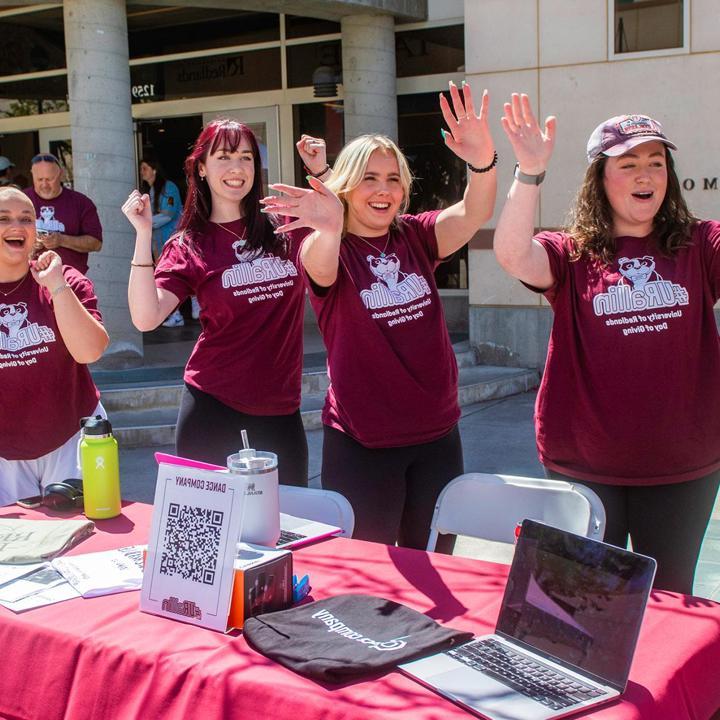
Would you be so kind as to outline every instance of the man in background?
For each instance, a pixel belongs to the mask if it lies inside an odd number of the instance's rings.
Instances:
[[[88,197],[81,193],[64,187],[62,183],[63,170],[57,158],[50,154],[38,154],[31,161],[32,187],[24,190],[33,202],[37,218],[38,242],[46,249],[55,250],[61,257],[63,264],[70,265],[86,275],[88,268],[88,253],[101,250],[102,244],[102,228],[95,205]]]

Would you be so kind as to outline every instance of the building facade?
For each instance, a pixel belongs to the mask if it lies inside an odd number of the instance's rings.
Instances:
[[[528,92],[541,119],[554,114],[558,120],[555,150],[542,189],[536,225],[545,229],[562,227],[587,166],[585,150],[590,133],[603,119],[622,114],[646,114],[658,119],[679,150],[673,155],[689,207],[701,218],[720,218],[720,136],[712,126],[720,110],[720,88],[714,79],[720,72],[720,3],[710,0],[470,0],[465,3],[466,53],[466,78],[476,88],[488,87],[497,117],[502,113],[501,103],[514,91]],[[543,367],[553,313],[544,299],[508,277],[497,265],[492,252],[492,231],[485,231],[473,240],[469,255],[470,335],[485,362],[534,367]],[[499,155],[499,197],[493,227],[513,175],[512,151],[498,124],[493,127]]]
[[[437,96],[451,81],[467,80],[479,94],[485,86],[491,93],[493,131],[499,151],[499,199],[509,187],[514,162],[498,120],[511,90],[528,91],[542,115],[558,115],[558,142],[541,198],[537,227],[559,227],[584,170],[584,146],[591,129],[604,118],[626,112],[643,112],[659,118],[679,148],[677,162],[692,209],[704,218],[717,215],[720,140],[710,131],[720,100],[712,79],[720,68],[720,11],[715,0],[263,0],[206,0],[141,3],[119,0],[66,0],[62,3],[0,3],[0,153],[13,159],[18,180],[29,180],[29,160],[36,152],[54,152],[65,163],[69,181],[97,203],[105,231],[104,250],[91,256],[91,274],[112,339],[105,365],[137,364],[142,361],[142,338],[130,323],[125,292],[134,237],[119,208],[137,179],[137,162],[148,153],[159,159],[169,177],[183,189],[182,160],[203,123],[221,114],[236,117],[251,125],[261,140],[267,182],[301,182],[304,174],[293,147],[301,132],[326,137],[331,161],[345,141],[364,132],[384,132],[400,140],[418,180],[411,211],[445,206],[461,195],[466,169],[442,144]],[[487,361],[536,366],[543,363],[551,319],[547,304],[502,273],[491,251],[493,222],[472,241],[469,249],[441,267],[437,275],[451,329],[466,330]]]

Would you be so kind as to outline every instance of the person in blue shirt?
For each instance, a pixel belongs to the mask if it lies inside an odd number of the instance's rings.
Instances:
[[[146,156],[140,161],[141,191],[149,194],[151,203],[152,215],[152,244],[153,256],[157,259],[160,255],[164,246],[175,231],[182,211],[182,204],[179,190],[176,184],[167,178],[159,162],[154,157]],[[184,325],[184,319],[178,308],[166,320],[163,325],[167,327],[179,327]],[[196,298],[192,296],[192,314],[194,320],[199,318],[199,306]]]
[[[167,179],[159,163],[154,158],[146,157],[140,163],[141,187],[143,192],[147,192],[150,197],[153,219],[152,225],[153,229],[152,239],[153,253],[158,258],[163,247],[175,230],[182,210],[182,204],[179,190],[176,184]]]

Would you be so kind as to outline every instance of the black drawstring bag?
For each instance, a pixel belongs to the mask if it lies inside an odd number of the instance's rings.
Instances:
[[[396,602],[368,595],[348,594],[317,601],[282,611],[263,614],[246,620],[243,630],[246,640],[253,649],[301,675],[331,683],[341,683],[392,670],[396,665],[449,648],[472,639],[472,634],[441,626],[429,617]]]

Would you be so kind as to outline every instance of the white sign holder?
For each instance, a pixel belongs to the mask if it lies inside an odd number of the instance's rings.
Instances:
[[[226,632],[233,586],[236,546],[240,536],[245,505],[245,481],[237,474],[194,467],[190,460],[188,465],[162,462],[159,466],[151,527],[140,602],[140,610],[219,631]]]

